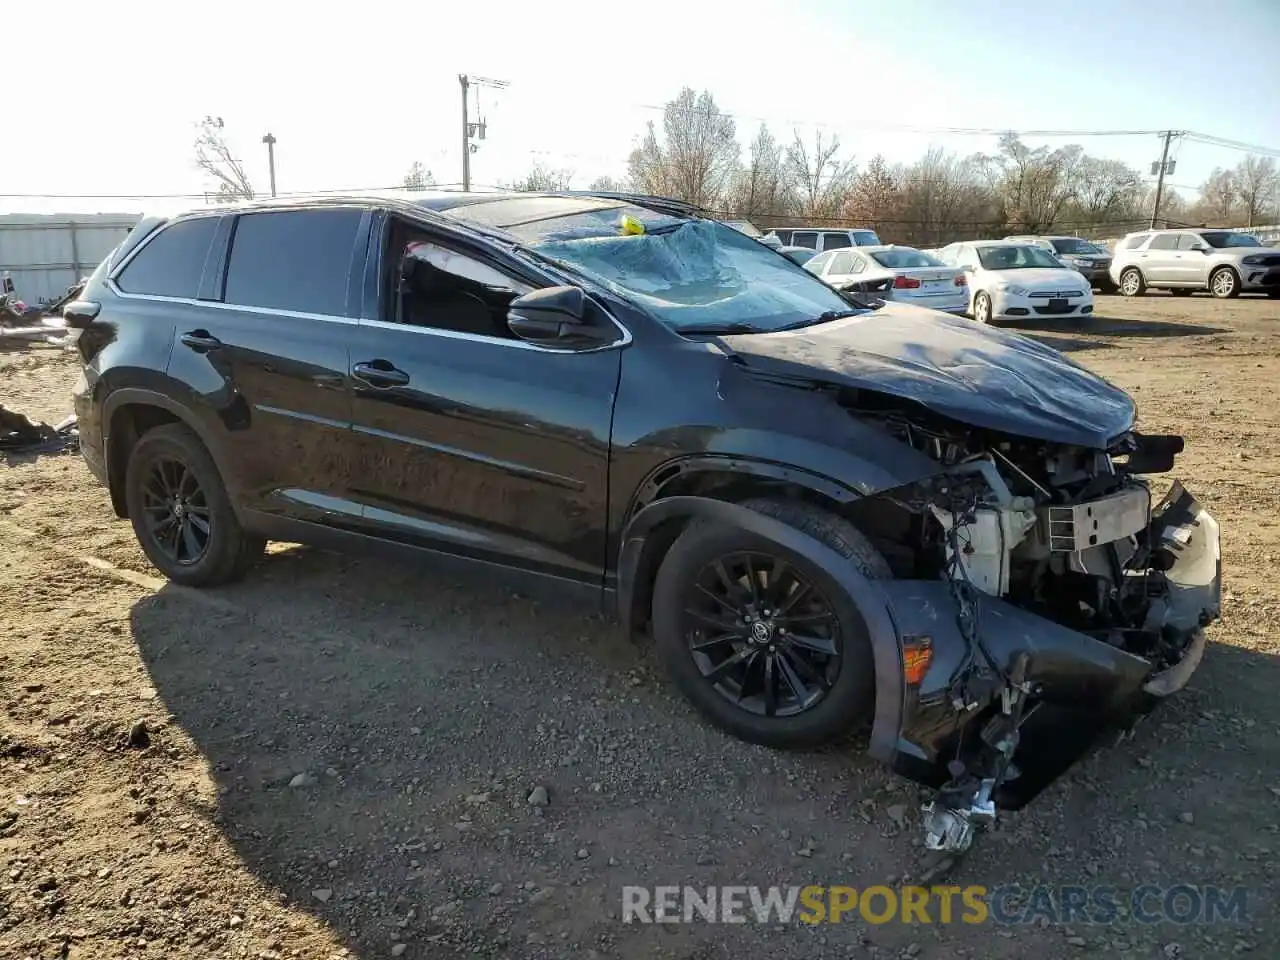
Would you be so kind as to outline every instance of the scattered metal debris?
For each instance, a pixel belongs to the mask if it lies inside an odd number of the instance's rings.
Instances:
[[[51,426],[44,422],[34,423],[24,415],[6,409],[0,404],[0,451],[11,452],[32,452],[55,453],[70,452],[76,448],[79,437],[77,419],[73,414],[55,426]]]

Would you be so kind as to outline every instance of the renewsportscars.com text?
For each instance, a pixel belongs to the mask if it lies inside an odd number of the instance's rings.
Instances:
[[[1167,887],[1143,885],[1128,889],[1111,886],[964,886],[797,886],[727,886],[696,888],[689,886],[623,886],[622,919],[623,923],[836,923],[858,919],[865,923],[952,924],[1024,924],[1040,922],[1102,925],[1124,922],[1190,924],[1246,921],[1246,889],[1181,884]]]

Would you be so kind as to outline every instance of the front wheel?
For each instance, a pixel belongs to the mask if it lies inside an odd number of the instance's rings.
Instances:
[[[129,517],[137,538],[148,559],[169,581],[190,586],[212,586],[238,579],[262,553],[266,541],[246,533],[239,524],[214,461],[197,436],[183,424],[171,424],[152,429],[138,440],[129,456],[125,480],[125,494]]]
[[[990,324],[992,320],[993,311],[991,298],[986,292],[977,292],[974,297],[973,318],[976,322],[983,324]]]
[[[1135,268],[1128,268],[1121,273],[1119,284],[1119,288],[1122,295],[1128,297],[1140,296],[1145,292],[1146,284],[1141,272]]]
[[[807,747],[836,739],[873,714],[875,698],[874,669],[868,630],[858,608],[828,572],[788,549],[742,529],[696,520],[680,535],[662,562],[654,587],[654,633],[658,649],[674,680],[693,705],[714,724],[743,740],[775,747]],[[867,576],[889,577],[889,567],[868,540],[842,518],[800,502],[749,501],[746,506],[768,513],[837,550]]]
[[[1231,267],[1220,267],[1209,277],[1209,287],[1214,297],[1222,299],[1234,298],[1240,293],[1240,279]]]

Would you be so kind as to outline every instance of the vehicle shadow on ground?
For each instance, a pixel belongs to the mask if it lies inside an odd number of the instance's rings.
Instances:
[[[1211,325],[1120,318],[1099,315],[1085,319],[1051,324],[1026,322],[1009,325],[1009,329],[1064,352],[1107,349],[1117,346],[1112,341],[1129,338],[1195,337],[1229,333],[1228,329]]]
[[[923,937],[918,927],[850,924],[817,928],[695,924],[672,928],[619,923],[623,884],[891,883],[916,866],[919,792],[848,748],[789,755],[737,742],[700,723],[655,669],[649,653],[600,620],[512,596],[499,588],[442,582],[425,570],[301,549],[272,553],[244,584],[199,595],[172,586],[134,605],[132,631],[161,701],[205,757],[218,790],[218,823],[250,871],[332,927],[359,957],[384,957],[402,941],[404,958],[482,956],[701,956],[729,950],[781,957],[815,956],[818,935],[836,957],[872,944],[895,954]],[[1210,724],[1197,719],[1207,701],[1239,703],[1239,719],[1263,715],[1280,678],[1275,659],[1214,647],[1192,693],[1141,726],[1130,744],[1098,754],[981,845],[961,867],[956,883],[1012,884],[1036,877],[1055,849],[1114,862],[1116,845],[1140,861],[1150,841],[1132,829],[1135,790],[1152,818],[1202,810],[1226,859],[1238,856],[1241,822],[1261,839],[1271,802],[1259,772],[1277,769],[1280,753],[1270,725],[1241,726],[1234,714]],[[1028,930],[1007,941],[978,928],[949,929],[941,943],[979,944],[984,957],[1022,957],[1037,938],[1060,945],[1061,930]],[[528,803],[536,786],[548,790],[546,807]],[[1138,756],[1150,757],[1155,770],[1133,768]]]

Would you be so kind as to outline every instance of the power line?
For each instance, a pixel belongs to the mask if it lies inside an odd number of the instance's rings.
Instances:
[[[1184,134],[1187,139],[1193,142],[1220,147],[1261,155],[1280,158],[1280,148],[1264,146],[1201,133],[1193,131],[1189,131]]]

